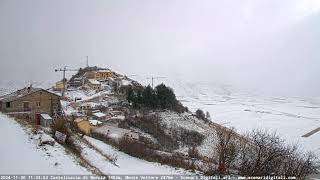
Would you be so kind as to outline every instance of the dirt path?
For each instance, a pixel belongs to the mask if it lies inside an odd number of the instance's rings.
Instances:
[[[315,129],[302,136],[303,137],[307,138],[320,131],[320,127],[319,127]]]

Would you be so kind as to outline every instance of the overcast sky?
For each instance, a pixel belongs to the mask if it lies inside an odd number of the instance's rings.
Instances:
[[[72,68],[85,66],[87,54],[91,65],[105,66],[127,74],[136,74],[162,76],[169,78],[184,77],[189,80],[197,80],[230,84],[234,86],[256,88],[276,93],[303,94],[307,96],[313,96],[320,95],[320,0],[183,0],[57,0],[32,0],[26,1],[0,0],[0,73],[2,81],[12,80],[27,81],[53,81],[61,79],[61,74],[55,73],[54,69],[66,65]]]

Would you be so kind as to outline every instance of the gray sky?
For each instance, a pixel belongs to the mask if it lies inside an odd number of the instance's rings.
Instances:
[[[299,95],[314,96],[320,96],[320,0],[183,0],[67,0],[32,0],[26,1],[0,0],[0,73],[2,81],[14,80],[25,81],[53,81],[61,79],[61,74],[54,73],[53,69],[66,65],[70,67],[84,67],[86,55],[90,56],[90,64],[105,66],[127,74],[158,75],[173,78],[177,76],[189,79],[230,84],[241,87],[257,88],[275,93],[287,93]]]

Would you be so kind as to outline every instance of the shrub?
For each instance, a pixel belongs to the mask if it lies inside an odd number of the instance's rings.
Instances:
[[[53,132],[53,134],[57,131],[58,131],[67,135],[67,136],[69,135],[67,125],[67,121],[63,118],[58,118],[60,119],[56,119],[51,126],[51,128]]]
[[[236,140],[236,133],[233,129],[229,129],[222,127],[217,127],[216,130],[217,138],[217,142],[216,146],[218,158],[218,169],[217,171],[221,174],[226,174],[231,165],[235,161],[238,151]]]
[[[200,109],[199,108],[196,112],[196,117],[200,119],[205,120],[206,118],[204,111]]]
[[[240,148],[238,156],[238,169],[241,175],[252,176],[282,175],[290,176],[294,176],[300,179],[304,179],[306,176],[316,172],[316,168],[315,164],[316,156],[312,153],[301,153],[297,145],[289,146],[285,144],[283,139],[282,139],[275,133],[269,133],[266,131],[258,130],[254,130],[246,136],[250,139],[250,142],[243,142],[240,144]]]
[[[152,155],[153,151],[147,147],[144,143],[137,141],[131,139],[125,136],[124,136],[119,140],[118,145],[119,150],[120,150],[130,155],[141,158],[144,158],[149,156]]]
[[[176,141],[180,142],[184,145],[189,146],[197,146],[201,145],[205,137],[204,135],[196,131],[190,130],[180,127],[174,127],[172,131],[173,140]]]

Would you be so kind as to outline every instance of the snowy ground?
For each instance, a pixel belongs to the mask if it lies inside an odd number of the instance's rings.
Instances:
[[[215,142],[217,138],[216,135],[215,131],[201,120],[190,115],[189,113],[179,114],[171,112],[162,112],[161,114],[160,112],[160,117],[162,124],[166,125],[167,129],[167,135],[169,130],[175,129],[182,128],[186,130],[199,132],[199,133],[203,134],[205,138],[204,138],[203,142],[198,148],[200,154],[205,157],[212,157],[215,153],[215,148],[216,142]],[[187,154],[188,153],[189,147],[183,146],[177,151]]]
[[[223,125],[235,127],[240,133],[244,133],[252,129],[257,128],[267,129],[271,131],[277,131],[281,136],[285,138],[288,143],[297,143],[301,144],[303,149],[306,150],[315,152],[320,157],[320,132],[317,133],[307,138],[300,137],[303,135],[319,127],[320,127],[320,103],[319,99],[314,99],[282,97],[269,97],[261,95],[255,95],[244,93],[235,93],[228,91],[221,90],[220,92],[215,92],[213,88],[199,85],[200,86],[200,90],[191,91],[189,95],[187,93],[179,97],[184,100],[183,103],[193,110],[200,108],[210,112],[213,121]],[[198,86],[191,85],[190,88]]]
[[[68,154],[66,154],[64,147],[56,143],[53,147],[49,145],[39,147],[38,144],[39,143],[38,136],[33,136],[33,139],[30,139],[31,135],[29,130],[21,127],[14,119],[10,118],[3,114],[0,114],[0,125],[1,129],[0,134],[0,141],[1,145],[0,152],[0,174],[54,174],[65,175],[80,174],[87,175],[92,173],[83,167],[79,165],[75,158]]]
[[[98,168],[102,173],[108,175],[112,174],[117,175],[128,175],[126,174],[135,175],[147,174],[150,175],[173,175],[192,174],[184,170],[173,168],[169,166],[163,165],[156,163],[150,162],[133,157],[126,154],[101,141],[95,139],[87,136],[83,137],[94,147],[99,150],[102,154],[91,148],[83,144],[81,146],[83,150],[82,156],[86,159],[94,166]],[[108,161],[103,155],[105,155],[113,157],[117,157],[116,165]]]
[[[257,91],[254,92],[242,91],[233,87],[219,84],[206,83],[190,81],[177,78],[167,78],[160,81],[173,88],[179,100],[192,111],[200,108],[206,111],[210,112],[213,121],[222,125],[235,127],[239,133],[244,133],[255,128],[267,129],[271,131],[277,131],[289,143],[299,143],[305,151],[312,151],[320,157],[320,132],[319,132],[307,138],[300,137],[303,135],[319,127],[320,127],[320,98],[313,98],[269,96]],[[141,77],[137,77],[138,81],[145,85],[149,85],[150,81]]]

